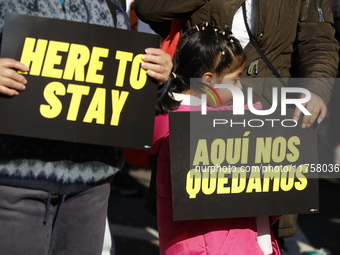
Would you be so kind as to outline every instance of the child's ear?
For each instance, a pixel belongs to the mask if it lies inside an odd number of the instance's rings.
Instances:
[[[206,74],[205,72],[201,78],[212,78],[214,75],[210,72],[206,72]]]
[[[211,85],[212,81],[212,79],[214,76],[211,72],[207,72],[203,74],[202,78],[203,82],[207,83],[207,84]]]

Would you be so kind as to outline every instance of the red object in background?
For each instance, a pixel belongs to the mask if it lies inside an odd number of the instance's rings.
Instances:
[[[173,57],[175,52],[180,35],[180,29],[182,21],[182,18],[174,20],[173,20],[171,24],[171,29],[170,33],[162,43],[160,47],[160,48]]]
[[[146,169],[149,169],[151,166],[151,154],[148,153],[148,151],[139,149],[127,148],[123,148],[125,161],[126,162],[135,167]]]
[[[129,13],[130,18],[129,18],[131,30],[136,31],[137,31],[138,27],[138,18],[135,12],[134,3],[133,1],[130,5],[130,15]]]

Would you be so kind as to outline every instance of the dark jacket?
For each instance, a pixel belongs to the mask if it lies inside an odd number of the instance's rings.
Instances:
[[[338,65],[338,43],[334,36],[333,19],[331,6],[328,0],[255,0],[255,23],[253,35],[259,46],[278,71],[282,77],[327,78],[336,77]],[[187,0],[183,1],[165,0],[135,0],[135,6],[136,12],[140,19],[146,22],[160,25],[165,21],[183,17],[182,31],[199,23],[206,21],[221,26],[227,25],[232,28],[233,15],[245,0]],[[247,61],[242,77],[255,77],[276,78],[272,72],[263,61],[253,46],[249,43],[245,49]],[[326,81],[319,82],[309,81],[299,85],[321,97],[327,104],[331,94],[332,84]],[[270,86],[255,86],[254,91],[257,100],[264,98],[271,102],[271,91]],[[260,61],[258,66],[259,74],[248,72],[249,65],[256,60]]]

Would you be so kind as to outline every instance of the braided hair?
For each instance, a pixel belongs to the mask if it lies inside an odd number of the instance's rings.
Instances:
[[[245,63],[246,57],[238,39],[233,36],[229,28],[224,28],[204,22],[185,31],[179,40],[174,58],[173,76],[168,82],[166,87],[162,90],[158,99],[156,110],[157,114],[165,113],[177,109],[181,103],[172,98],[171,92],[180,93],[190,88],[190,78],[201,78],[207,71],[221,77],[225,74],[233,72],[241,67]]]

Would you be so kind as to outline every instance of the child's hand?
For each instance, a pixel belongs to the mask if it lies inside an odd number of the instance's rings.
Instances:
[[[153,78],[157,80],[159,85],[160,85],[167,81],[171,72],[173,65],[171,56],[163,51],[163,50],[155,48],[147,48],[146,50],[145,48],[145,53],[142,58],[144,62],[142,64],[142,68],[146,70],[148,75]]]
[[[29,70],[28,67],[16,60],[7,58],[0,58],[0,93],[3,94],[10,96],[14,96],[20,94],[17,92],[23,90],[27,87],[25,85],[27,82],[26,78],[22,75],[18,73],[17,73],[16,69],[17,70],[25,72]]]

